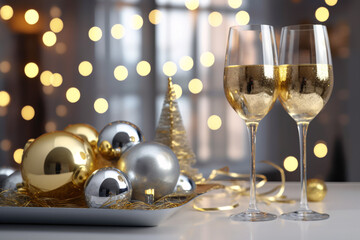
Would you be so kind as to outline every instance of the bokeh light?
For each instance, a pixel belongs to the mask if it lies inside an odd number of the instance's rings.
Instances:
[[[13,8],[12,7],[8,5],[5,5],[1,7],[0,12],[1,18],[4,20],[8,20],[12,18],[14,13],[13,10]]]
[[[137,73],[141,76],[146,76],[150,73],[151,69],[151,68],[150,64],[146,61],[141,61],[137,64],[136,69]]]
[[[27,105],[23,107],[21,111],[21,115],[23,119],[28,121],[33,119],[35,115],[35,111],[33,107],[29,105]]]
[[[152,10],[149,14],[149,21],[153,24],[155,25],[160,23],[162,19],[162,12],[160,10],[156,9]]]
[[[23,153],[23,149],[19,148],[20,149],[16,149],[13,154],[13,158],[14,160],[17,164],[21,164],[22,160]]]
[[[88,33],[88,35],[90,39],[91,40],[95,42],[100,40],[102,37],[102,31],[99,27],[95,26],[91,28],[90,29]]]
[[[193,59],[189,56],[185,56],[180,59],[180,64],[179,64],[181,69],[185,71],[188,71],[192,69],[194,64],[194,63]]]
[[[62,31],[64,26],[63,21],[59,18],[53,18],[50,22],[50,28],[53,32],[58,33]]]
[[[185,5],[187,9],[192,10],[196,10],[199,6],[199,0],[185,0]]]
[[[67,49],[66,44],[62,42],[58,42],[55,46],[55,49],[56,53],[60,54],[64,54],[65,53]]]
[[[6,61],[2,61],[0,64],[0,71],[3,73],[7,73],[11,70],[11,66],[10,62]]]
[[[48,86],[43,86],[42,89],[44,94],[47,95],[51,95],[54,91],[54,87],[50,85]]]
[[[32,9],[30,9],[26,11],[24,16],[25,20],[28,24],[32,25],[36,24],[39,20],[39,14],[36,10]]]
[[[222,14],[218,12],[213,12],[209,14],[208,19],[209,24],[214,27],[217,27],[221,25],[223,20]]]
[[[333,6],[337,4],[338,0],[325,0],[325,3],[329,6]]]
[[[78,88],[73,87],[69,88],[66,92],[66,99],[71,103],[75,103],[79,100],[81,95],[79,90],[77,89]]]
[[[83,76],[88,76],[92,73],[93,69],[92,64],[88,61],[83,61],[79,64],[78,69],[79,73]]]
[[[11,141],[7,139],[3,139],[0,143],[0,148],[4,151],[9,151],[11,147]]]
[[[45,126],[45,131],[48,132],[53,132],[57,130],[57,126],[55,122],[51,121],[50,121],[46,123]]]
[[[316,19],[320,22],[325,22],[329,17],[329,12],[327,8],[323,7],[320,7],[316,10],[315,15]]]
[[[328,151],[328,149],[326,143],[322,141],[321,141],[317,143],[316,144],[314,147],[313,151],[315,156],[319,158],[323,158],[327,155]]]
[[[120,39],[124,36],[125,32],[125,27],[124,29],[123,25],[119,24],[114,24],[116,25],[113,25],[111,29],[111,33],[112,37],[116,39]]]
[[[175,75],[177,71],[177,67],[175,63],[171,61],[167,61],[169,62],[164,63],[163,68],[163,72],[165,75],[170,77]]]
[[[197,94],[201,92],[203,88],[203,84],[201,80],[195,78],[191,80],[188,85],[189,91],[194,94]]]
[[[8,106],[11,100],[9,93],[5,91],[0,91],[0,107],[4,107]]]
[[[201,64],[206,67],[210,67],[214,64],[215,60],[215,56],[210,52],[203,52],[205,53],[201,54],[200,59]]]
[[[293,156],[289,156],[285,158],[283,162],[283,165],[286,171],[291,172],[295,171],[298,167],[298,162],[297,158],[296,158]]]
[[[102,98],[98,98],[94,103],[94,108],[97,113],[101,114],[105,113],[108,109],[108,103],[106,99]]]
[[[181,86],[177,84],[173,84],[173,88],[175,93],[175,99],[179,99],[182,95],[182,88]]]
[[[235,9],[239,8],[242,4],[242,0],[228,0],[228,4],[231,8]]]
[[[36,63],[32,62],[30,62],[26,64],[24,69],[25,75],[29,78],[34,78],[38,75],[39,71],[39,69]]]
[[[65,117],[67,114],[67,107],[64,105],[58,105],[56,108],[56,112],[57,116],[61,117]]]
[[[58,18],[60,17],[62,13],[60,8],[57,6],[52,6],[50,10],[50,16],[53,18]]]
[[[52,72],[48,70],[46,70],[42,72],[40,76],[40,80],[43,85],[46,86],[50,86],[51,84],[51,79],[50,79],[52,76]]]
[[[52,31],[48,31],[44,33],[42,39],[45,46],[50,47],[54,45],[55,45],[56,41],[57,41],[57,37],[56,37],[55,33],[51,32]]]
[[[143,25],[143,18],[139,15],[133,15],[132,18],[132,25],[131,23],[132,28],[136,30],[140,29]]]
[[[50,78],[51,84],[53,87],[57,87],[61,86],[62,82],[63,82],[63,78],[61,74],[57,73],[54,73]]]
[[[222,122],[221,118],[217,115],[212,115],[208,118],[207,122],[208,126],[211,130],[217,130],[221,127],[222,123]]]
[[[114,76],[118,81],[122,81],[126,79],[128,76],[128,71],[126,67],[121,65],[117,66],[114,70]]]
[[[250,19],[250,14],[249,16],[248,12],[244,11],[239,11],[236,15],[235,17],[236,21],[239,25],[245,25],[249,23]]]
[[[4,107],[0,107],[0,117],[3,117],[7,115],[8,109],[9,108]]]

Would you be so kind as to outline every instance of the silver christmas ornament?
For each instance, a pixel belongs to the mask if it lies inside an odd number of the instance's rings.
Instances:
[[[20,171],[16,171],[13,173],[5,179],[3,183],[3,187],[2,190],[11,190],[16,191],[17,189],[17,185],[22,185],[23,181],[23,179]]]
[[[123,201],[128,201],[131,199],[132,189],[131,184],[128,179],[126,175],[118,169],[110,167],[106,167],[95,171],[88,179],[85,184],[84,190],[86,203],[87,203],[88,207],[95,208],[107,208],[113,205],[115,205],[118,200]]]
[[[196,185],[194,181],[188,176],[184,174],[180,174],[178,181],[175,187],[174,192],[179,193],[184,193],[188,194],[189,193],[193,193],[196,189]]]
[[[125,152],[117,163],[117,167],[122,171],[126,173],[132,185],[133,189],[132,199],[146,202],[146,192],[153,192],[155,201],[160,198],[168,194],[172,193],[179,177],[180,171],[178,160],[170,148],[162,144],[154,142],[145,142],[138,144]]]
[[[5,179],[13,173],[14,173],[15,170],[11,168],[5,167],[1,168],[0,169],[0,188],[1,190]]]
[[[108,124],[103,128],[99,134],[98,141],[98,148],[101,155],[108,160],[118,160],[123,152],[135,145],[143,141],[144,140],[141,132],[139,128],[135,125],[129,122],[125,121],[117,121]]]

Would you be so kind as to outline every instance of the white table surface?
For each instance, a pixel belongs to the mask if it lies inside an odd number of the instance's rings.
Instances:
[[[0,224],[0,240],[45,239],[55,240],[74,239],[98,239],[102,240],[115,239],[154,239],[158,240],[167,239],[217,239],[221,240],[228,239],[247,239],[252,240],[263,239],[286,240],[333,239],[360,239],[360,183],[327,183],[328,193],[323,202],[309,204],[313,210],[330,214],[329,220],[309,222],[298,222],[279,219],[273,221],[251,223],[229,221],[229,215],[246,209],[248,198],[242,197],[239,207],[230,211],[208,212],[200,212],[193,209],[190,203],[157,227],[125,227],[103,226],[78,226],[56,225],[34,225]],[[262,210],[277,214],[297,209],[298,200],[296,204],[284,204],[274,203],[267,205],[261,203],[257,206]],[[289,198],[299,199],[299,183],[287,183],[285,193]],[[275,183],[266,183],[270,185]]]

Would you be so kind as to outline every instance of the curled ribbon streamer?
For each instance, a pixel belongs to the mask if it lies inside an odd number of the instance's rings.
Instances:
[[[263,161],[261,162],[271,166],[278,170],[280,174],[281,180],[280,184],[265,192],[261,193],[257,193],[257,199],[266,203],[266,204],[270,204],[271,202],[286,203],[294,203],[295,201],[286,197],[283,194],[285,190],[285,173],[283,169],[277,165],[271,162],[267,161]],[[217,177],[224,177],[224,176],[232,178],[231,182],[235,181],[232,179],[242,179],[249,178],[249,174],[241,174],[230,172],[228,167],[224,167],[224,168],[212,171],[208,178],[205,182],[215,182]],[[230,210],[235,208],[240,205],[233,199],[233,203],[228,205],[211,207],[200,207],[199,202],[202,197],[199,197],[194,200],[193,204],[193,208],[199,211],[219,211]],[[224,189],[236,194],[234,196],[241,195],[249,195],[249,187],[244,187],[240,185],[234,183],[229,186],[224,186]],[[256,184],[256,188],[260,188],[264,186],[267,181],[266,175],[258,174],[257,173],[256,177],[262,179],[261,181]]]

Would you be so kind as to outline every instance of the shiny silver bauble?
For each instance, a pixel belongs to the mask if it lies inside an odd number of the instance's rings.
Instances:
[[[143,141],[144,140],[141,132],[139,128],[135,125],[129,122],[125,121],[117,121],[108,124],[103,128],[99,134],[97,146],[100,153],[105,159],[110,160],[117,160],[120,158],[121,154],[133,146]]]
[[[162,144],[154,142],[145,142],[138,144],[127,151],[123,154],[117,164],[117,167],[122,171],[126,173],[132,185],[133,189],[132,199],[136,200],[145,201],[145,191],[153,189],[154,195],[156,200],[168,194],[172,193],[177,182],[180,173],[180,169],[177,157],[170,148]]]
[[[107,167],[95,171],[88,179],[85,184],[84,190],[85,198],[88,207],[95,208],[107,208],[111,206],[119,203],[119,201],[128,201],[131,199],[132,189],[131,184],[125,174],[119,170],[111,167]]]
[[[182,194],[181,193],[187,194],[192,193],[196,190],[196,185],[192,178],[184,174],[180,174],[178,181],[175,187],[174,192]]]
[[[20,171],[16,171],[13,173],[5,179],[2,186],[2,190],[10,190],[15,191],[17,190],[17,186],[22,186],[23,180],[22,176]]]

